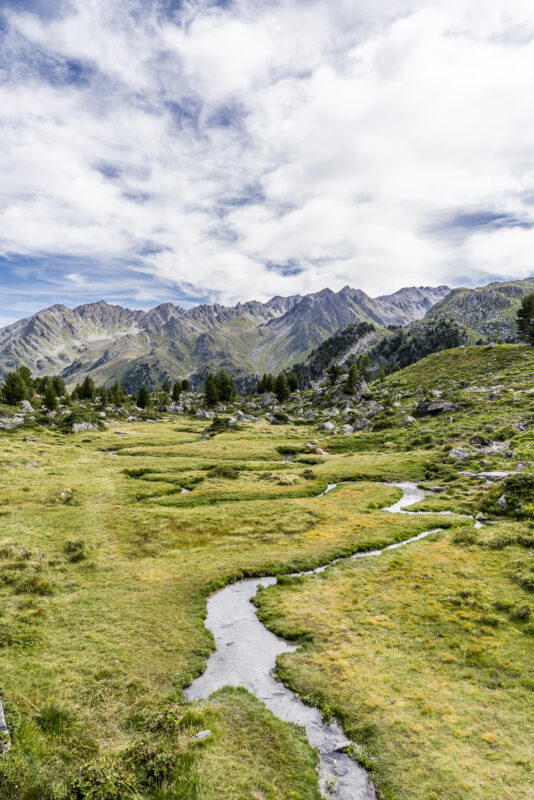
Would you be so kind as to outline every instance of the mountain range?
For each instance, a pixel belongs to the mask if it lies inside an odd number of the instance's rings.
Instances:
[[[370,298],[362,291],[346,286],[338,292],[327,289],[303,296],[275,297],[265,303],[250,301],[229,307],[216,304],[199,306],[186,310],[171,303],[164,303],[148,311],[132,310],[100,301],[71,309],[63,305],[54,305],[0,330],[0,377],[24,363],[34,375],[61,374],[70,388],[90,374],[97,384],[108,385],[116,379],[131,392],[143,385],[153,389],[165,380],[188,377],[194,386],[200,385],[208,372],[224,368],[235,377],[239,389],[244,390],[263,372],[275,373],[305,360],[313,350],[346,326],[364,322],[373,324],[378,334],[387,335],[388,329],[409,326],[417,321],[454,319],[471,340],[497,338],[507,342],[515,338],[514,316],[522,296],[534,288],[534,279],[492,284],[474,289],[451,289],[446,286],[404,288],[391,295]]]

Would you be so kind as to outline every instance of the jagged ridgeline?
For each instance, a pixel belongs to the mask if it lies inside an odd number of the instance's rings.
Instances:
[[[218,305],[201,305],[187,311],[168,302],[147,312],[131,310],[101,302],[80,306],[72,310],[59,304],[0,330],[0,379],[22,364],[28,367],[34,376],[60,374],[70,389],[90,374],[96,385],[111,386],[116,379],[127,391],[137,392],[142,384],[152,390],[167,381],[172,384],[176,378],[189,378],[194,389],[201,387],[209,373],[225,369],[235,380],[239,391],[250,390],[263,372],[278,373],[303,359],[326,339],[347,324],[403,325],[420,318],[451,291],[447,286],[403,289],[390,296],[371,298],[361,291],[347,287],[336,293],[329,289],[305,296],[275,297],[266,303],[249,302],[230,307]]]
[[[243,394],[253,388],[262,374],[293,370],[298,373],[302,386],[318,379],[333,360],[339,359],[346,363],[364,353],[369,353],[372,373],[382,366],[389,372],[395,364],[403,367],[434,351],[468,343],[493,341],[506,342],[516,341],[516,313],[523,296],[534,290],[534,279],[491,284],[475,289],[450,289],[446,286],[404,288],[392,295],[373,298],[348,286],[338,292],[328,289],[304,296],[276,297],[265,303],[253,301],[232,306],[203,305],[187,310],[167,302],[147,312],[131,310],[100,301],[71,309],[58,304],[0,330],[0,380],[23,364],[35,376],[60,375],[70,390],[90,375],[96,385],[111,387],[117,380],[126,391],[137,393],[142,385],[152,390],[178,379],[189,379],[194,389],[203,387],[207,375],[223,369],[235,379],[237,390]]]

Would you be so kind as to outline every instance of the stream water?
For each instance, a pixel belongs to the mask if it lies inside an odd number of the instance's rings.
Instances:
[[[209,658],[205,671],[184,691],[188,701],[208,698],[214,691],[228,685],[245,687],[270,709],[278,718],[304,727],[310,744],[318,750],[320,761],[320,782],[322,793],[338,800],[372,800],[376,795],[366,771],[342,751],[350,742],[339,725],[335,723],[326,723],[318,709],[304,704],[295,693],[274,678],[273,672],[277,658],[282,653],[295,651],[299,647],[274,635],[258,619],[252,600],[260,587],[275,584],[277,579],[273,576],[238,581],[214,593],[208,600],[206,626],[214,636],[216,648]],[[423,512],[405,512],[405,508],[425,498],[425,492],[411,482],[390,484],[402,489],[402,498],[384,510],[391,512],[418,514]],[[345,558],[377,557],[386,550],[394,549],[423,538],[442,529],[437,528],[423,532],[413,537],[378,550],[358,553]],[[299,572],[294,575],[309,575],[322,572],[342,559],[338,558],[314,570]],[[320,497],[340,484],[330,484]]]

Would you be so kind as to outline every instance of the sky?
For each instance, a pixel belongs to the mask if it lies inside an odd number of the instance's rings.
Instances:
[[[167,300],[188,307],[204,301],[227,303],[351,286],[375,296],[409,285],[477,285],[534,275],[534,2],[525,0],[0,0],[0,326],[59,301],[71,306],[99,299],[145,309]]]

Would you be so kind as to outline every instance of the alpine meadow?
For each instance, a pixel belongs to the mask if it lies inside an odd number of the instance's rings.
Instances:
[[[66,0],[0,0],[0,800],[534,800],[534,102],[534,4],[529,0]]]

